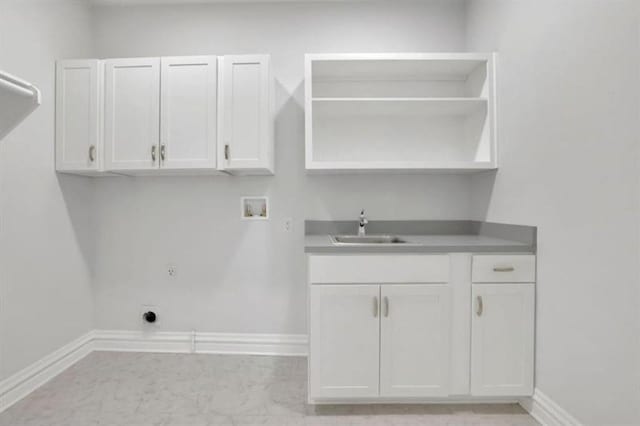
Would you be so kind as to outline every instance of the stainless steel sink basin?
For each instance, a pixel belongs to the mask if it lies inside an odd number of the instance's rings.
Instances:
[[[342,245],[368,245],[401,244],[406,244],[407,241],[397,236],[389,235],[369,235],[365,236],[349,235],[332,235],[331,238],[333,244]]]

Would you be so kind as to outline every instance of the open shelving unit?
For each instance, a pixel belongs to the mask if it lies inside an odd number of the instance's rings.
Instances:
[[[306,54],[305,82],[306,170],[319,172],[380,171],[477,171],[497,168],[496,157],[494,54],[454,53],[446,54]]]

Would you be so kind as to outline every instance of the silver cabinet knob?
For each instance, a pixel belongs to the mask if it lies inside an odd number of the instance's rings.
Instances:
[[[154,144],[151,148],[151,157],[153,162],[155,163],[156,159],[156,147]]]
[[[476,312],[477,316],[482,316],[483,312],[483,301],[482,296],[477,296],[476,301],[477,299],[477,303]]]
[[[379,306],[378,297],[374,297],[373,300],[373,314],[374,318],[377,317],[378,317]]]

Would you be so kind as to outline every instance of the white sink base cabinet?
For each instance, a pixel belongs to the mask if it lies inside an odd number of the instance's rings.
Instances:
[[[449,395],[449,382],[450,346],[449,341],[451,333],[450,322],[451,315],[450,290],[448,286],[443,284],[433,285],[410,285],[381,285],[381,294],[382,308],[380,342],[380,397],[439,397]]]
[[[313,394],[319,397],[376,397],[379,392],[378,374],[379,364],[379,335],[380,331],[379,312],[379,301],[380,289],[378,285],[325,285],[311,287],[311,332],[314,338],[311,344],[311,350],[314,354],[313,367],[310,371]]]
[[[459,253],[444,255],[308,255],[309,313],[309,378],[308,399],[311,404],[332,403],[485,402],[514,402],[533,393],[534,315],[535,287],[535,256],[530,254],[480,255]]]
[[[472,321],[472,361],[471,392],[475,395],[503,396],[518,395],[530,395],[533,391],[533,382],[531,373],[533,369],[534,297],[535,288],[533,283],[525,284],[493,284],[473,286],[473,299],[476,305]]]

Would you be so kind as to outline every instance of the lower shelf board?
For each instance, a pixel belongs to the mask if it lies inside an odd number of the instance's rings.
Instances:
[[[435,163],[409,162],[343,162],[335,161],[331,162],[327,161],[317,162],[312,161],[306,164],[306,172],[314,174],[330,174],[353,173],[396,173],[400,174],[407,173],[475,173],[494,170],[498,168],[497,164],[493,162],[475,162]]]

